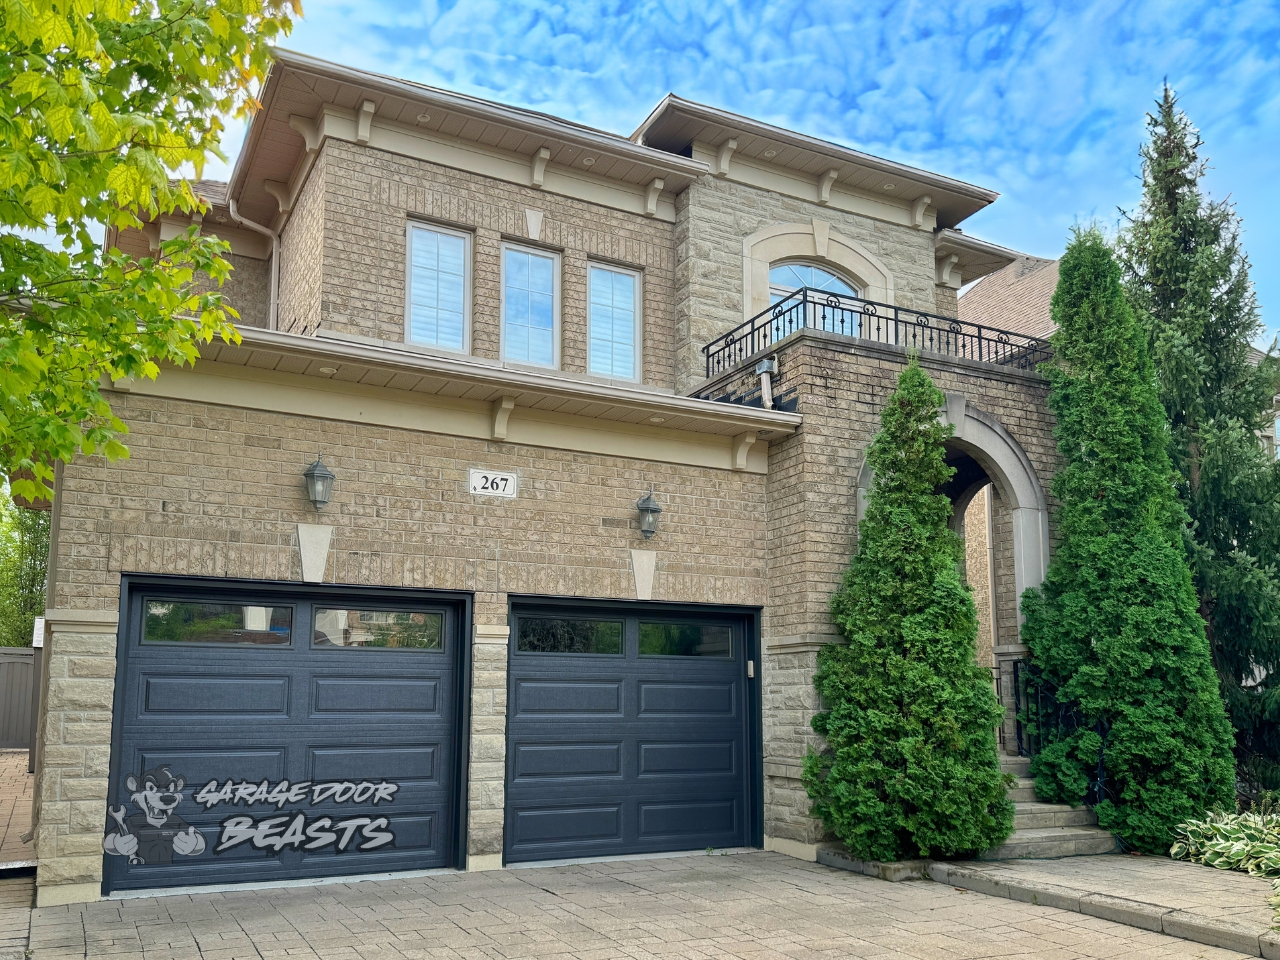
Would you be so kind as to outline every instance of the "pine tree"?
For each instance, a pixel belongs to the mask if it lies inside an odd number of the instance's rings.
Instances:
[[[997,846],[1012,832],[1012,808],[997,758],[994,730],[1002,715],[987,672],[976,663],[977,617],[971,594],[960,578],[961,539],[947,527],[952,504],[940,490],[955,471],[944,462],[944,440],[953,432],[937,419],[943,396],[913,359],[902,375],[883,412],[881,429],[867,453],[875,478],[860,531],[858,550],[832,602],[833,617],[849,642],[823,648],[815,681],[826,709],[812,720],[829,749],[806,757],[804,779],[816,812],[856,858],[889,862],[916,856],[953,856]]]
[[[1237,756],[1245,776],[1269,788],[1280,788],[1280,570],[1280,468],[1261,442],[1260,432],[1274,429],[1273,398],[1280,387],[1280,360],[1259,357],[1250,344],[1263,330],[1241,245],[1239,218],[1230,203],[1208,201],[1199,190],[1206,164],[1198,157],[1202,142],[1167,85],[1156,112],[1148,116],[1149,142],[1143,149],[1144,199],[1117,242],[1128,299],[1147,335],[1162,401],[1171,425],[1170,454],[1179,475],[1178,491],[1191,520],[1188,544],[1196,590],[1223,696],[1236,732]]]
[[[1059,542],[1042,589],[1024,595],[1025,638],[1041,676],[1043,700],[1035,718],[1043,746],[1031,765],[1039,798],[1074,803],[1095,800],[1099,824],[1117,834],[1126,845],[1149,853],[1168,852],[1175,824],[1235,799],[1231,730],[1221,701],[1183,543],[1186,515],[1176,493],[1166,445],[1168,432],[1144,335],[1123,295],[1118,265],[1100,232],[1078,231],[1061,260],[1059,282],[1052,301],[1054,359],[1046,366],[1059,450],[1065,463],[1054,479]]]

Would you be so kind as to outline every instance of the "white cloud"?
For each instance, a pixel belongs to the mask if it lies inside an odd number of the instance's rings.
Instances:
[[[1117,207],[1136,204],[1143,117],[1167,76],[1204,134],[1215,167],[1207,182],[1216,196],[1231,193],[1243,214],[1261,300],[1280,312],[1280,192],[1273,189],[1280,153],[1280,6],[1273,0],[1087,0],[1083,1],[979,0],[950,4],[912,0],[698,2],[694,0],[422,0],[307,0],[307,15],[287,45],[330,59],[544,111],[627,134],[668,91],[992,187],[1004,197],[965,225],[970,232],[1041,255],[1057,254],[1072,223],[1095,218],[1113,224]]]

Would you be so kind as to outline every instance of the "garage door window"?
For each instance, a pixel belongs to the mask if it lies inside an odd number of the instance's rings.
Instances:
[[[521,617],[519,621],[517,647],[520,652],[575,654],[592,654],[621,655],[623,651],[623,622],[561,618]]]
[[[441,650],[443,645],[443,614],[434,612],[317,608],[311,646],[360,649]]]
[[[148,599],[146,605],[143,642],[265,645],[290,644],[293,609],[288,606],[253,606],[172,599]]]
[[[674,656],[728,658],[732,657],[732,629],[726,625],[679,623],[652,623],[640,622],[639,627],[639,655],[644,656]]]

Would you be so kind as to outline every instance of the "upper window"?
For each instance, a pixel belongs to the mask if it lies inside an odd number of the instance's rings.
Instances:
[[[558,258],[555,254],[514,246],[504,246],[502,264],[503,359],[540,366],[555,367],[559,362],[558,315],[559,311]]]
[[[859,296],[859,292],[845,280],[821,267],[804,263],[785,263],[772,266],[769,273],[770,287],[770,303],[776,303],[802,287],[831,292],[836,294],[850,296]]]
[[[456,351],[467,351],[468,287],[467,264],[468,238],[466,234],[418,224],[410,224],[408,230],[407,338],[409,342],[434,346]]]
[[[147,642],[165,642],[271,645],[290,643],[293,610],[288,606],[250,606],[227,603],[165,599],[146,601],[143,638]]]
[[[639,276],[635,272],[593,265],[588,267],[589,333],[589,372],[596,375],[627,379],[638,379],[637,347],[639,336]]]

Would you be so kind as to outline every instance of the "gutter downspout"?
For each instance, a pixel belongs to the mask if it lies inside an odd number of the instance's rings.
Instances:
[[[272,244],[271,274],[270,279],[268,329],[278,331],[278,308],[280,241],[279,234],[261,225],[238,214],[235,198],[228,197],[228,208],[232,218],[236,223],[269,238]]]

